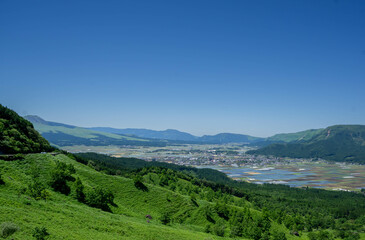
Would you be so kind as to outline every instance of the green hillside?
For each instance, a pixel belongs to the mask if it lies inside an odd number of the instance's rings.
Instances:
[[[282,157],[313,158],[322,158],[327,160],[360,163],[365,164],[365,125],[335,125],[322,130],[318,133],[314,135],[309,139],[291,143],[280,144],[280,143],[270,145],[254,151],[249,151],[248,153],[253,154],[272,155]]]
[[[80,163],[63,154],[55,156],[47,154],[30,154],[21,160],[0,162],[2,184],[0,184],[0,223],[3,229],[14,227],[17,231],[11,235],[11,239],[31,239],[36,229],[45,228],[50,235],[46,239],[221,239],[225,238],[242,239],[309,239],[317,239],[321,235],[330,236],[322,239],[360,239],[364,230],[364,196],[352,193],[317,190],[311,191],[279,186],[273,188],[250,184],[232,186],[224,185],[199,179],[178,171],[156,167],[139,169],[132,168],[122,175],[107,175],[105,169],[100,169],[95,158],[87,163]],[[315,202],[306,200],[301,194],[317,198]],[[298,232],[299,236],[294,236],[291,232]],[[347,209],[338,209],[343,204]],[[341,205],[336,206],[335,200]],[[151,215],[151,220],[145,217]],[[322,210],[316,210],[321,206]]]
[[[19,116],[16,112],[0,104],[0,154],[27,153],[49,151],[53,149],[45,139],[34,129],[32,124],[28,121]]]
[[[305,141],[310,140],[312,137],[320,133],[324,129],[309,129],[311,130],[307,130],[293,133],[285,133],[277,134],[266,139],[267,141],[276,142],[286,142]]]
[[[50,235],[48,239],[171,239],[220,239],[216,234],[230,237],[229,221],[218,214],[228,214],[246,211],[252,219],[252,227],[258,222],[264,221],[260,212],[250,209],[250,203],[231,196],[227,204],[222,204],[223,211],[218,209],[217,202],[224,196],[206,188],[212,195],[212,201],[202,200],[198,195],[194,196],[188,189],[193,186],[183,174],[179,177],[175,172],[165,173],[166,178],[175,178],[177,190],[173,190],[153,181],[160,181],[157,173],[150,172],[144,176],[143,183],[147,191],[135,186],[137,181],[119,176],[110,176],[78,163],[64,155],[52,156],[47,154],[27,155],[24,160],[10,161],[0,161],[1,176],[5,183],[0,186],[0,223],[11,222],[20,229],[12,235],[11,239],[30,239],[36,227],[45,227]],[[53,174],[58,165],[58,161],[74,167],[72,178],[79,178],[84,186],[86,196],[95,189],[106,189],[112,193],[114,197],[109,211],[104,211],[90,206],[86,203],[77,201],[77,189],[76,181],[70,178],[66,184],[72,189],[68,195],[57,192],[50,182],[55,178]],[[273,222],[269,227],[272,234],[288,233],[285,228]],[[152,219],[146,219],[145,215],[150,215]],[[38,195],[36,189],[43,189]],[[201,192],[196,186],[194,191]],[[211,230],[206,230],[207,226],[211,226]]]
[[[41,135],[51,143],[56,146],[62,147],[63,146],[81,145],[94,146],[119,145],[151,145],[162,146],[166,144],[164,141],[144,139],[143,138],[133,137],[125,135],[110,133],[96,131],[80,127],[53,122],[46,121],[41,118],[37,116],[29,115],[31,116],[25,116],[25,118],[32,122],[36,130],[41,133]]]

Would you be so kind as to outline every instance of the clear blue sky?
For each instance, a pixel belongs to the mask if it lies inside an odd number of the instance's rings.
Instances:
[[[282,132],[290,132],[339,124],[365,124],[365,0],[329,0],[245,1],[241,0],[173,1],[31,1],[1,0],[0,8],[0,103],[14,109],[21,115],[36,114],[48,120],[83,126],[107,126],[120,128],[135,127],[161,130],[171,128],[189,132],[198,135],[225,132],[243,133],[258,136],[266,136]]]

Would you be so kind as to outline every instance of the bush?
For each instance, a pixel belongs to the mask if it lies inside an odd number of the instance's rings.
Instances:
[[[44,240],[47,236],[51,235],[46,231],[48,230],[44,227],[40,228],[36,227],[33,231],[33,232],[32,236],[38,240]]]
[[[204,232],[209,233],[213,232],[212,231],[212,227],[211,224],[207,224],[205,227]]]
[[[165,212],[161,215],[160,219],[161,223],[165,225],[166,225],[171,221],[171,217],[169,212]]]
[[[0,229],[0,235],[2,238],[6,238],[11,235],[15,233],[15,232],[19,230],[19,227],[13,223],[9,222],[5,222],[1,224]]]
[[[286,236],[284,232],[281,232],[277,230],[274,230],[271,235],[271,239],[274,240],[287,240]]]
[[[144,191],[148,191],[148,189],[144,184],[142,181],[142,177],[138,175],[134,178],[134,186],[138,189]]]
[[[67,181],[72,181],[76,180],[70,175],[75,173],[76,172],[74,167],[72,164],[68,164],[61,162],[57,161],[56,163],[56,167],[51,173],[51,179],[50,184],[53,189],[63,194],[67,195],[69,194],[71,190],[69,186],[67,185]]]
[[[213,230],[214,234],[217,234],[215,235],[219,236],[223,237],[225,232],[225,225],[223,220],[221,219],[219,220],[218,220],[216,224],[213,226]]]
[[[34,181],[29,184],[27,189],[26,190],[27,193],[32,197],[37,200],[43,199],[46,200],[49,198],[50,194],[46,189],[44,185],[40,183],[36,178]]]
[[[0,172],[0,185],[4,185],[5,183],[3,179],[2,180],[2,176]]]
[[[74,184],[75,188],[75,198],[80,202],[85,202],[84,186],[81,181],[80,178],[77,178]]]
[[[108,204],[114,204],[113,199],[114,201],[114,195],[108,190],[104,190],[101,188],[97,188],[94,190],[90,190],[92,191],[87,192],[86,197],[86,204],[92,207],[99,208],[105,211],[111,211],[110,206],[109,208]]]

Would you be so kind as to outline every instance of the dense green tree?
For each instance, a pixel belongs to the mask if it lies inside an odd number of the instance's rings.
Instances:
[[[21,117],[15,112],[5,107],[0,104],[0,154],[3,153],[13,154],[18,153],[28,153],[45,152],[54,150],[46,140],[34,129],[32,124],[28,121]]]

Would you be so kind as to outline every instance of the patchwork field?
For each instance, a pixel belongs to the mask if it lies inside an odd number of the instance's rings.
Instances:
[[[322,188],[336,190],[345,190],[358,191],[362,188],[365,188],[365,166],[361,165],[338,163],[330,163],[323,161],[316,162],[306,161],[287,164],[269,165],[264,167],[250,166],[236,168],[230,167],[221,167],[209,166],[224,172],[231,177],[238,180],[243,180],[260,184],[265,183],[270,183],[285,184],[297,187],[309,187]]]

